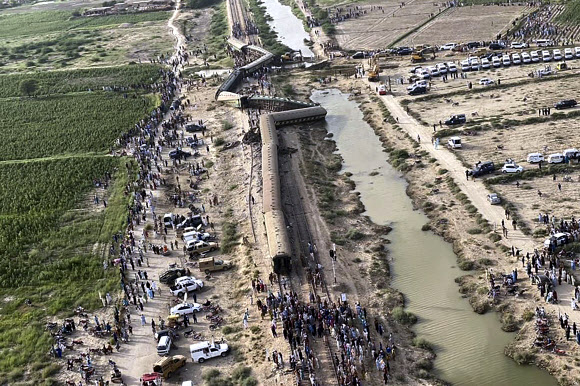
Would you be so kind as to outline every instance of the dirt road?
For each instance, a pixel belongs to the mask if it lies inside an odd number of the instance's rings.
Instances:
[[[393,95],[386,95],[381,98],[393,117],[397,120],[399,125],[415,140],[419,141],[421,149],[426,151],[440,163],[441,167],[448,170],[448,175],[452,177],[457,184],[483,217],[493,226],[497,227],[497,233],[501,232],[501,222],[505,217],[504,209],[500,206],[492,206],[487,200],[486,196],[490,193],[481,180],[467,180],[465,173],[466,169],[455,155],[442,142],[436,150],[430,140],[433,134],[433,128],[421,125],[412,117],[408,114]],[[519,230],[512,230],[511,221],[505,220],[508,231],[508,238],[503,238],[502,243],[511,249],[512,246],[521,250],[524,255],[528,252],[532,253],[535,248],[541,248],[537,241],[525,235]],[[574,287],[563,282],[557,289],[560,304],[556,306],[545,304],[547,310],[570,314],[569,300],[574,295]],[[580,322],[580,317],[572,313],[571,320]],[[514,260],[514,267],[521,269],[518,262]],[[469,147],[469,142],[462,144]],[[519,276],[523,277],[523,273]]]

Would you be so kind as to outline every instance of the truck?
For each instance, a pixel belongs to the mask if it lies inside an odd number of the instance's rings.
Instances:
[[[224,343],[214,343],[207,341],[202,342],[190,345],[190,352],[193,362],[202,363],[206,360],[209,359],[221,356],[224,357],[228,354],[230,350],[228,344]]]
[[[225,261],[220,259],[216,259],[212,257],[205,258],[199,259],[199,263],[198,261],[200,271],[204,272],[204,273],[208,274],[214,271],[228,270],[234,265],[229,261]]]

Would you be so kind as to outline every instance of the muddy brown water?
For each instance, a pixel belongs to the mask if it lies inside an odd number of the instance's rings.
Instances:
[[[310,98],[328,110],[326,120],[328,132],[332,134],[338,150],[344,161],[342,172],[350,172],[368,216],[377,224],[393,226],[393,230],[388,237],[392,242],[388,247],[393,261],[391,269],[393,276],[392,286],[404,293],[407,303],[407,309],[418,316],[419,321],[414,328],[416,334],[434,344],[437,357],[434,363],[436,376],[455,385],[557,385],[555,379],[546,372],[533,366],[520,366],[504,354],[504,348],[516,335],[501,331],[497,314],[491,312],[481,316],[474,312],[466,299],[462,298],[454,279],[465,273],[456,267],[456,257],[450,244],[431,232],[421,231],[421,226],[429,221],[422,211],[413,210],[412,203],[406,192],[407,183],[396,170],[387,163],[387,157],[378,138],[368,124],[364,122],[362,113],[355,102],[348,99],[348,95],[336,90],[315,91]],[[370,176],[370,172],[379,172],[374,176]]]
[[[281,43],[294,50],[300,50],[304,57],[312,57],[316,56],[304,42],[304,39],[310,40],[310,34],[306,32],[302,21],[293,14],[290,7],[282,4],[277,0],[263,0],[263,5],[266,9],[266,13],[270,15],[272,19],[268,21],[269,26],[278,34],[278,38]]]

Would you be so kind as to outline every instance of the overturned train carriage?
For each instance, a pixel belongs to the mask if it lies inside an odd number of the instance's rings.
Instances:
[[[291,268],[291,255],[292,248],[284,215],[281,193],[281,186],[278,163],[278,140],[276,128],[290,124],[295,124],[324,119],[327,113],[325,109],[319,106],[310,107],[266,114],[260,117],[260,125],[262,145],[262,165],[264,221],[266,228],[269,251],[275,273],[280,274],[288,273]]]

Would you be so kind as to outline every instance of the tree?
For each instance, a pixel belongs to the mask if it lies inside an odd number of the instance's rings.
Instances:
[[[23,80],[20,84],[20,90],[21,94],[26,95],[29,97],[37,91],[38,87],[37,81],[33,79],[25,79],[27,80]]]

